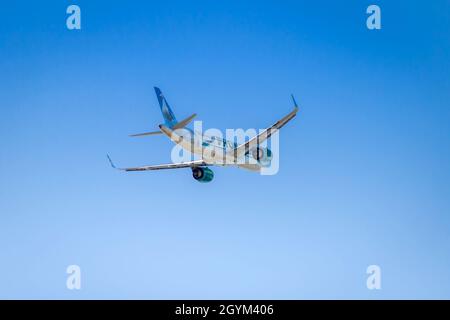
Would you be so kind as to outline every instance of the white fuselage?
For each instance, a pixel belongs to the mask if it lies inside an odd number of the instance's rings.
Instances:
[[[208,136],[186,129],[182,129],[173,131],[170,137],[172,141],[181,146],[183,149],[201,157],[206,162],[219,166],[232,165],[254,171],[259,171],[261,167],[257,160],[253,159],[253,157],[246,154],[237,159],[233,152],[237,145],[232,142],[222,138],[214,136]]]

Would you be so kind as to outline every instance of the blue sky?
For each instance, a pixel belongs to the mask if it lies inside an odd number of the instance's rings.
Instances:
[[[424,298],[450,298],[450,80],[450,7],[448,1],[325,1],[132,1],[19,1],[2,3],[0,13],[0,286],[0,298],[111,298],[190,299],[243,298],[266,299],[355,298],[359,299]],[[202,185],[193,180],[188,169],[130,174],[113,171],[104,156],[108,152],[119,165],[159,164],[170,161],[171,142],[163,136],[132,139],[127,134],[154,130],[162,120],[152,86],[160,85],[179,120],[196,111],[205,128],[264,128],[291,110],[290,94],[295,93],[302,112],[280,132],[280,172],[274,176],[263,176],[232,168],[216,168],[214,182]],[[366,7],[374,2],[382,8],[382,30],[371,31],[366,28]],[[66,27],[66,7],[72,3],[81,6],[82,30],[69,31]],[[366,289],[366,267],[374,263],[382,267],[382,290]],[[66,267],[73,264],[81,266],[82,290],[66,289]]]

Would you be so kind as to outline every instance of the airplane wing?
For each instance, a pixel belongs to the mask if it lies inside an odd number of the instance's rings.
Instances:
[[[241,145],[230,151],[230,153],[235,155],[235,158],[238,158],[249,152],[252,148],[258,145],[268,139],[273,134],[280,129],[293,118],[295,117],[299,109],[297,104],[293,95],[291,95],[294,105],[294,110],[278,121],[270,127],[266,129],[256,136],[251,139],[247,142]]]
[[[109,161],[112,167],[119,170],[128,171],[140,171],[157,170],[168,169],[185,168],[189,168],[201,166],[205,166],[208,164],[202,160],[196,160],[187,162],[177,163],[166,164],[156,165],[144,166],[136,167],[124,168],[120,168],[116,167],[109,156],[107,155]]]

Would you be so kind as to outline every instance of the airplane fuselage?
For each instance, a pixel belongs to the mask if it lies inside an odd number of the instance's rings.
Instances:
[[[199,156],[207,162],[217,166],[234,165],[238,167],[253,171],[259,171],[263,165],[249,152],[240,157],[237,158],[233,152],[237,146],[237,144],[220,137],[204,135],[186,128],[181,129],[165,133],[170,136],[171,140],[188,152]],[[264,162],[264,166],[270,165],[270,159]]]

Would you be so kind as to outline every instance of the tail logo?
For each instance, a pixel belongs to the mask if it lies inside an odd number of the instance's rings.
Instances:
[[[165,119],[167,119],[169,121],[173,121],[174,119],[167,105],[164,95],[161,93],[160,92],[160,96],[162,103],[162,111]]]
[[[169,121],[173,121],[173,117],[166,104],[164,100],[163,104],[163,108],[162,111],[164,115],[165,118]]]

